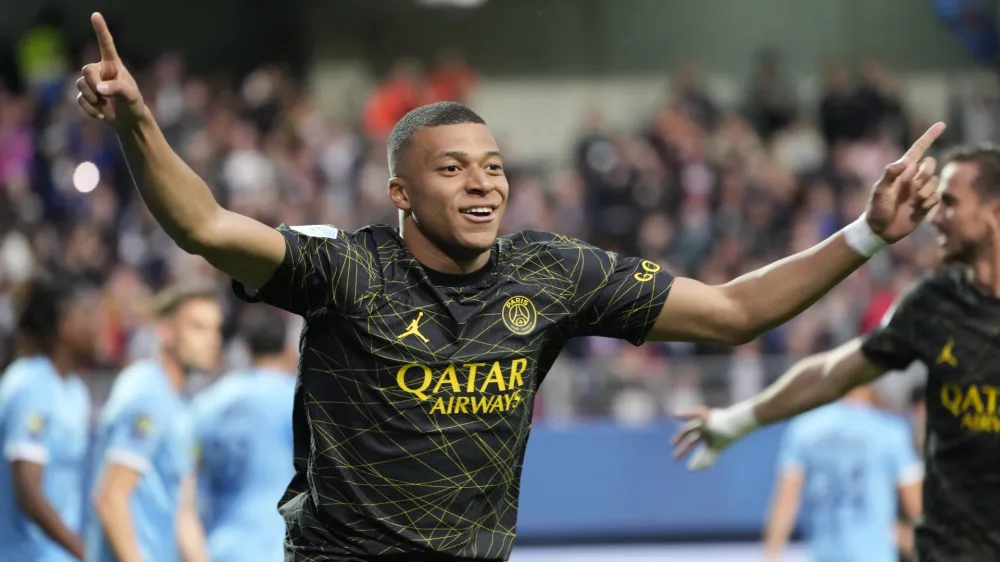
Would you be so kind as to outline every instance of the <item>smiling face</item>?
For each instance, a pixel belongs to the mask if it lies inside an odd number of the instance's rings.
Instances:
[[[509,193],[509,189],[497,143],[484,123],[462,123],[421,128],[411,135],[396,167],[396,175],[389,182],[390,197],[397,208],[407,213],[418,232],[415,238],[429,243],[457,263],[473,261],[489,252],[497,237]],[[412,240],[408,232],[408,244]]]
[[[986,204],[979,189],[975,185],[979,174],[978,163],[970,161],[949,163],[943,168],[939,185],[941,202],[930,219],[938,234],[938,240],[943,259],[948,262],[960,262],[971,263],[990,242],[990,233],[987,214],[993,213],[993,206]]]

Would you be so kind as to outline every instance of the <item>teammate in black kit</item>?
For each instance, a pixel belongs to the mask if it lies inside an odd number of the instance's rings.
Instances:
[[[305,317],[295,417],[297,474],[279,508],[287,520],[286,559],[315,561],[404,560],[506,560],[514,543],[520,474],[536,390],[568,338],[594,334],[625,339],[637,345],[648,339],[743,342],[797,314],[865,262],[878,247],[907,235],[938,200],[932,181],[934,162],[921,156],[944,128],[938,123],[877,183],[867,216],[815,248],[719,287],[673,277],[651,261],[618,256],[564,236],[535,232],[496,236],[509,194],[503,163],[492,135],[479,116],[460,104],[442,103],[417,109],[398,123],[389,140],[389,197],[401,214],[400,227],[372,226],[350,233],[325,225],[271,228],[220,208],[206,185],[169,149],[117,53],[102,18],[93,16],[103,61],[84,68],[79,100],[85,111],[114,125],[143,199],[159,222],[182,248],[200,255],[235,279],[240,293]]]
[[[852,388],[870,382],[888,370],[902,369],[918,359],[928,367],[924,451],[926,470],[923,492],[923,515],[916,528],[916,549],[919,562],[983,562],[1000,560],[1000,476],[996,473],[1000,464],[1000,230],[996,227],[1000,211],[1000,147],[988,145],[960,149],[950,156],[941,172],[942,202],[932,221],[938,232],[946,264],[922,279],[901,297],[876,331],[831,351],[804,360],[758,398],[751,400],[755,424],[730,424],[732,409],[694,412],[695,421],[681,439],[680,455],[699,438],[709,443],[691,459],[695,469],[710,465],[716,454],[758,424],[773,423],[835,400]]]

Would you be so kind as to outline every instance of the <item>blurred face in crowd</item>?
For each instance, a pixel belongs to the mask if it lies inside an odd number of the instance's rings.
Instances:
[[[469,123],[423,128],[412,135],[397,177],[390,181],[390,196],[397,208],[408,211],[421,235],[455,261],[470,261],[489,250],[496,239],[505,208],[509,190],[497,144],[488,128],[481,124]]]
[[[93,359],[96,353],[98,329],[95,324],[95,320],[99,315],[99,298],[96,292],[88,291],[77,294],[68,305],[59,322],[59,336],[62,341],[79,361],[85,362]]]
[[[164,318],[160,326],[163,349],[174,356],[177,361],[187,370],[210,371],[217,367],[220,356],[222,341],[221,331],[223,316],[220,306],[213,300],[205,298],[196,298],[187,301],[179,305],[174,313]]]
[[[987,248],[990,242],[991,232],[988,224],[989,214],[994,212],[995,205],[986,205],[980,192],[975,185],[978,174],[978,164],[970,161],[948,163],[942,170],[939,187],[941,195],[941,201],[931,220],[939,235],[939,242],[945,261],[960,261],[969,263],[977,257],[981,249]]]

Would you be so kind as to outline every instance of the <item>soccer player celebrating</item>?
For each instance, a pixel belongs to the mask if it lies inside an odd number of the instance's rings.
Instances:
[[[870,384],[853,390],[844,400],[796,419],[785,434],[779,460],[779,475],[765,534],[765,562],[778,562],[791,534],[803,498],[811,548],[815,561],[864,560],[868,562],[898,562],[899,550],[896,533],[897,506],[911,521],[919,515],[923,469],[913,446],[909,426],[902,420],[874,408],[875,392]]]
[[[923,489],[923,514],[916,531],[917,558],[922,562],[976,562],[1000,559],[1000,522],[995,499],[1000,491],[1000,480],[994,475],[1000,456],[997,440],[1000,424],[997,396],[1000,388],[1000,341],[997,337],[1000,324],[1000,190],[1000,147],[986,145],[959,149],[948,156],[941,177],[941,206],[933,217],[945,263],[901,296],[876,330],[828,352],[809,357],[791,368],[780,380],[757,397],[725,409],[692,411],[684,416],[692,418],[675,439],[678,458],[700,443],[688,465],[695,470],[710,466],[722,450],[757,427],[788,418],[838,399],[852,388],[872,381],[888,370],[902,369],[918,359],[928,367],[924,453],[926,473]]]
[[[194,442],[187,407],[181,395],[187,375],[196,370],[209,370],[215,367],[220,353],[222,313],[210,290],[193,286],[170,289],[158,297],[156,310],[160,340],[157,358],[138,362],[128,367],[117,377],[101,414],[94,456],[98,467],[93,493],[94,514],[87,520],[87,562],[175,562],[182,558],[187,562],[207,561],[204,532],[197,512],[194,471]]]
[[[95,339],[91,323],[95,313],[97,300],[93,293],[64,282],[36,279],[27,288],[17,325],[21,358],[12,363],[0,378],[0,445],[5,461],[0,466],[0,559],[57,562],[83,558],[84,548],[79,534],[83,510],[83,486],[84,464],[89,434],[90,399],[86,387],[74,372],[93,358]]]
[[[497,238],[507,201],[508,187],[496,142],[481,118],[463,105],[442,102],[413,110],[397,124],[388,142],[389,198],[400,212],[400,227],[372,226],[350,233],[326,225],[272,228],[219,207],[205,183],[170,149],[118,54],[103,19],[95,13],[93,20],[103,59],[84,68],[78,101],[85,112],[114,126],[143,200],[176,243],[233,277],[238,292],[305,317],[295,409],[296,474],[279,509],[287,522],[286,560],[352,561],[506,559],[514,542],[520,477],[536,390],[568,339],[591,335],[620,338],[637,345],[647,340],[708,340],[742,343],[798,314],[861,265],[875,252],[911,232],[936,203],[933,161],[922,156],[945,127],[936,123],[900,160],[888,166],[874,190],[866,215],[814,248],[718,287],[672,276],[650,261],[619,256],[560,235],[530,231]]]
[[[209,554],[213,562],[270,562],[283,560],[284,521],[274,508],[294,474],[292,417],[295,382],[291,355],[286,352],[286,325],[271,309],[251,308],[241,319],[241,331],[252,355],[252,367],[226,375],[198,396],[192,406],[195,428],[201,451],[199,466],[199,506],[208,536]]]

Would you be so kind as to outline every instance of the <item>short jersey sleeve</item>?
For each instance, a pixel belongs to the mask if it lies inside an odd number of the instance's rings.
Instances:
[[[806,431],[804,420],[800,418],[789,423],[782,437],[781,443],[778,455],[777,466],[780,473],[789,470],[804,470],[807,464],[806,459],[806,453],[804,445],[804,435]]]
[[[362,282],[371,267],[372,262],[365,247],[354,240],[351,234],[327,225],[293,226],[281,225],[277,230],[283,235],[286,245],[286,252],[282,263],[264,287],[257,289],[245,287],[234,281],[234,290],[240,298],[249,302],[263,302],[304,317],[314,317],[353,301],[357,296],[356,292],[367,287],[367,283]]]
[[[879,326],[864,338],[861,349],[863,354],[874,363],[889,370],[901,370],[906,368],[915,360],[919,358],[919,334],[921,322],[919,310],[920,285],[918,284],[899,297],[883,318]]]
[[[637,345],[643,343],[666,302],[674,277],[655,263],[641,258],[625,257],[579,242],[560,244],[557,255],[572,284],[574,319],[574,336],[601,336],[622,339]]]
[[[53,446],[52,425],[56,411],[52,397],[43,387],[36,386],[23,389],[12,397],[7,415],[3,427],[4,457],[8,462],[23,461],[46,464]]]
[[[108,443],[105,461],[128,467],[140,473],[145,473],[150,469],[157,451],[165,438],[168,420],[165,409],[152,394],[136,398],[116,415],[110,422],[108,430]]]

